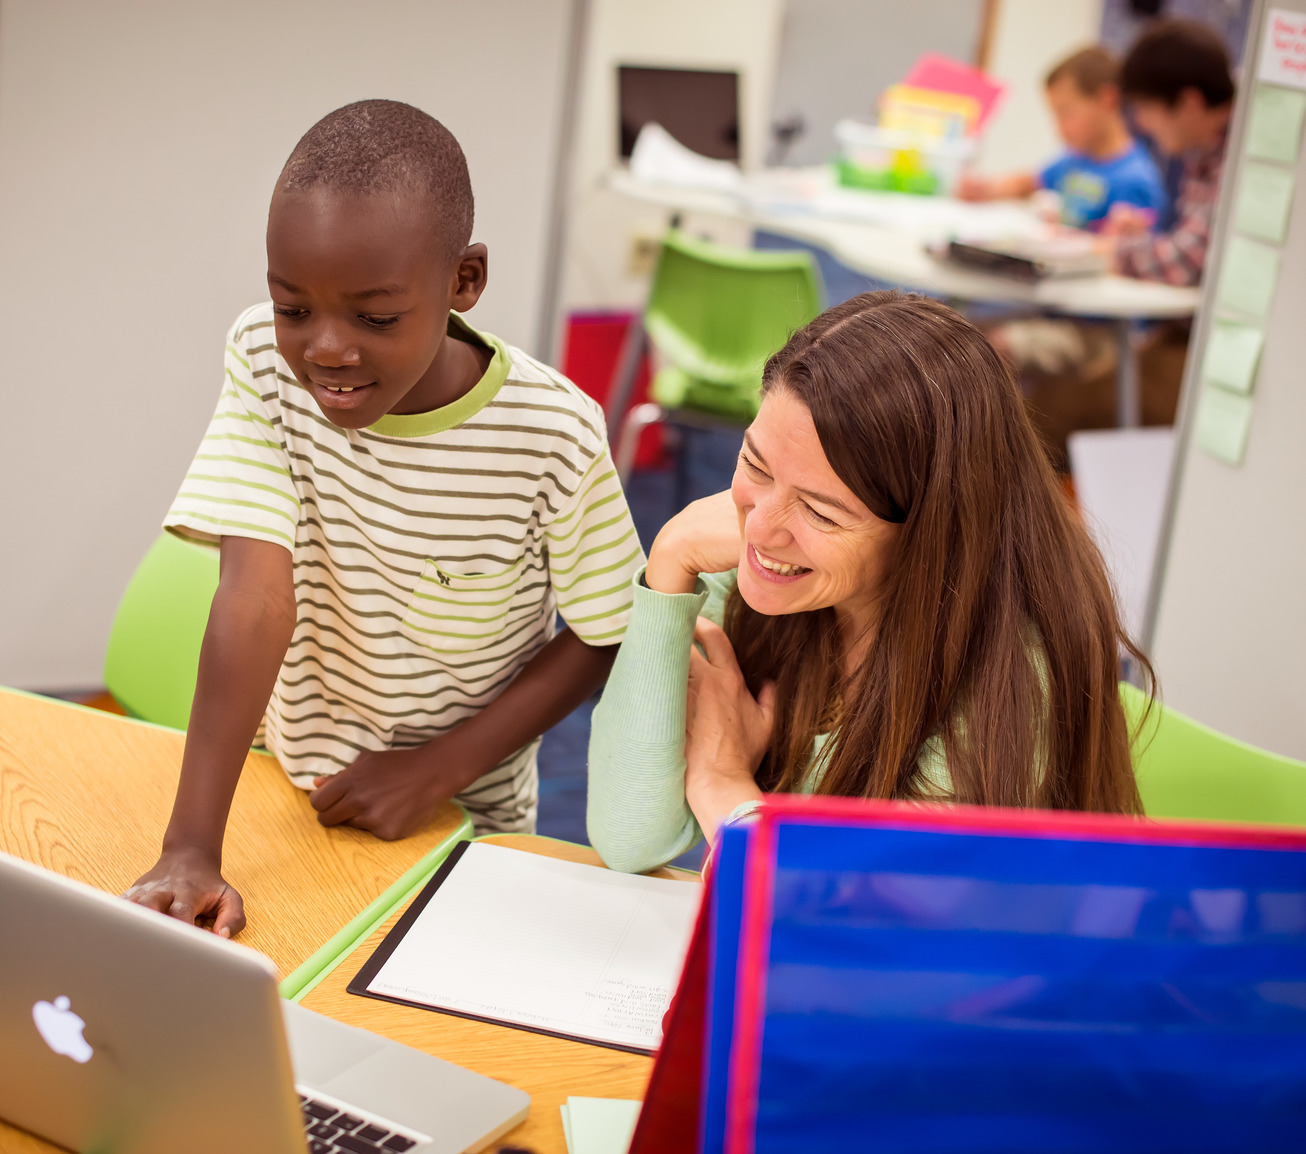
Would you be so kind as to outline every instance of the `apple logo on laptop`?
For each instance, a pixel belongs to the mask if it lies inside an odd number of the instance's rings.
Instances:
[[[42,1038],[54,1053],[66,1056],[79,1063],[86,1063],[93,1056],[93,1049],[83,1036],[85,1021],[70,1009],[70,999],[66,996],[58,996],[53,1003],[39,1000],[33,1007],[32,1014],[37,1029]]]

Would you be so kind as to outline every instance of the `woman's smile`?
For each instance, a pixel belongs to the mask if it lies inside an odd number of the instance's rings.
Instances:
[[[751,566],[761,579],[779,583],[791,583],[811,573],[811,568],[791,563],[783,562],[767,556],[750,543],[747,549],[748,558]]]

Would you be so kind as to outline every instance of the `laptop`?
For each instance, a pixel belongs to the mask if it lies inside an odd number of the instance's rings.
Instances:
[[[0,853],[0,1119],[68,1148],[122,1154],[305,1154],[459,1154],[482,1149],[526,1118],[530,1098],[525,1092],[279,999],[274,964],[255,951]]]

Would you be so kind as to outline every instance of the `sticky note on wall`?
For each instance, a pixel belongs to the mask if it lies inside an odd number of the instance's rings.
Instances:
[[[1239,183],[1235,205],[1235,227],[1244,234],[1278,244],[1283,243],[1290,215],[1295,184],[1295,178],[1292,170],[1249,161],[1244,167]]]
[[[1251,397],[1230,392],[1216,385],[1206,385],[1203,391],[1197,415],[1195,434],[1198,445],[1209,454],[1231,465],[1241,465],[1245,453],[1250,427],[1253,403]]]
[[[1280,262],[1279,251],[1237,235],[1230,237],[1224,256],[1219,280],[1218,299],[1220,306],[1260,318],[1267,314],[1273,300]]]
[[[1306,92],[1262,85],[1255,87],[1247,128],[1245,151],[1248,156],[1288,164],[1295,164],[1302,136],[1303,124],[1306,119]]]
[[[1264,332],[1258,328],[1229,321],[1215,320],[1208,335],[1203,364],[1202,378],[1206,382],[1245,394],[1251,392],[1261,351],[1264,343]]]
[[[1260,79],[1275,83],[1306,89],[1306,12],[1272,7],[1265,15],[1258,73]]]

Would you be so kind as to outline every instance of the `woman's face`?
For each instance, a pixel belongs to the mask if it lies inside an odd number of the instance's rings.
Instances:
[[[757,612],[776,616],[834,606],[847,626],[869,626],[875,619],[878,594],[900,532],[900,526],[877,518],[836,475],[824,453],[808,408],[790,390],[780,387],[769,392],[747,433],[731,489],[738,514],[742,542],[737,581],[741,596]]]

